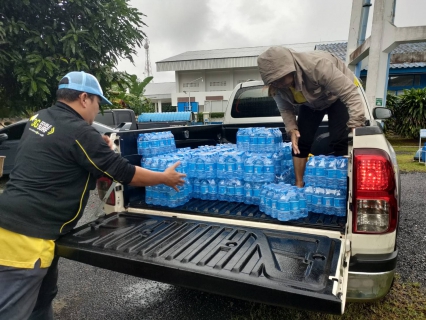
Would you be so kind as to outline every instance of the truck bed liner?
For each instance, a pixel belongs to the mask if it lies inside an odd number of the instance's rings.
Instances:
[[[234,219],[252,220],[260,222],[264,222],[276,224],[292,225],[302,227],[308,227],[331,230],[335,230],[344,233],[344,229],[346,224],[346,217],[340,217],[333,215],[328,215],[309,212],[308,217],[290,221],[283,222],[271,217],[260,211],[258,205],[250,205],[238,202],[230,202],[215,200],[210,200],[192,199],[180,207],[173,208],[160,206],[148,205],[143,201],[135,201],[130,203],[128,207],[132,208],[158,210],[164,211],[166,208],[168,212],[187,213],[193,214],[195,213],[210,216],[217,216]]]

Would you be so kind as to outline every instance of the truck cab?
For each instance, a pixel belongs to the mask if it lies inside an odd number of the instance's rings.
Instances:
[[[387,295],[393,281],[397,257],[396,240],[399,212],[400,181],[395,154],[376,120],[389,116],[385,108],[372,110],[368,104],[363,91],[360,87],[359,92],[363,99],[367,121],[364,127],[357,128],[349,139],[346,216],[340,217],[309,212],[308,217],[289,221],[278,221],[260,211],[258,206],[235,202],[193,199],[175,208],[146,204],[145,199],[145,188],[115,184],[106,177],[97,183],[101,198],[112,185],[113,191],[104,205],[106,215],[63,236],[57,242],[57,254],[66,258],[127,274],[218,294],[269,304],[337,314],[343,314],[346,301],[371,301]],[[252,81],[236,85],[227,107],[223,124],[142,130],[143,132],[172,131],[177,147],[195,147],[207,144],[213,145],[226,142],[235,143],[238,128],[255,126],[278,127],[286,140],[285,129],[273,99],[268,96],[262,82]],[[126,131],[111,134],[119,153],[135,165],[140,165],[141,157],[138,153],[136,141],[140,131]],[[327,118],[317,132],[319,144],[325,144],[327,131]]]

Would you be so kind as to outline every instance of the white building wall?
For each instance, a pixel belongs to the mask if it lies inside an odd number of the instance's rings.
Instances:
[[[224,112],[226,108],[229,98],[234,88],[239,83],[249,80],[261,80],[260,75],[257,68],[249,67],[251,68],[212,70],[198,70],[197,72],[189,71],[176,71],[176,83],[177,92],[171,95],[172,103],[173,107],[178,105],[178,97],[180,101],[188,101],[189,97],[188,92],[190,92],[191,101],[199,102],[199,112],[207,111],[212,112]],[[191,85],[185,86],[184,83],[189,83],[200,77],[204,78],[202,83],[201,80],[196,81],[197,85]],[[211,100],[206,98],[209,97],[223,97],[222,100]]]

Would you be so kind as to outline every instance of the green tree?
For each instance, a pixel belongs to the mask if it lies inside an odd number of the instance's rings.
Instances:
[[[393,111],[393,118],[386,120],[386,124],[387,132],[392,132],[402,137],[418,138],[420,129],[426,128],[426,88],[421,89],[414,89],[404,90],[403,95],[396,96],[388,94],[387,97],[387,107]]]
[[[54,100],[58,82],[62,76],[71,71],[78,70],[86,71],[95,75],[106,92],[114,84],[123,80],[123,74],[115,72],[114,68],[120,59],[128,59],[133,62],[132,56],[141,45],[145,35],[141,28],[145,25],[142,20],[143,14],[136,9],[130,7],[127,0],[22,0],[18,1],[0,1],[0,102],[0,115],[17,115],[28,109],[33,111],[49,106]]]
[[[137,116],[141,114],[141,113],[154,112],[154,106],[150,100],[143,96],[146,86],[153,78],[152,76],[146,78],[142,81],[138,80],[136,75],[125,75],[122,77],[126,77],[126,81],[117,82],[113,86],[109,93],[112,102],[114,106],[112,107],[125,108],[129,108],[133,110]]]

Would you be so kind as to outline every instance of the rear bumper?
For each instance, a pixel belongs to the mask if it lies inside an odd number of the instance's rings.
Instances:
[[[395,251],[389,254],[375,255],[356,255],[351,258],[351,262],[349,270],[347,293],[347,301],[356,301],[361,302],[366,301],[370,301],[382,298],[388,293],[392,285],[394,277],[398,252],[396,249]]]

